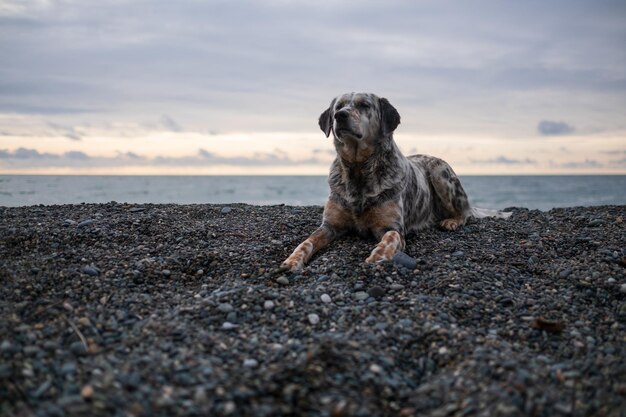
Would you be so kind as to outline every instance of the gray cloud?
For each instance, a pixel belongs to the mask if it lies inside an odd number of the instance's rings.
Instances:
[[[553,136],[564,135],[572,133],[576,130],[574,127],[564,122],[558,121],[543,120],[538,123],[537,127],[537,131],[541,134],[547,136]]]
[[[537,161],[532,159],[527,158],[523,159],[514,159],[503,156],[499,156],[495,158],[479,160],[475,159],[471,159],[471,162],[475,164],[491,164],[495,165],[499,164],[506,165],[533,165],[537,163]]]
[[[177,114],[176,126],[192,126],[199,131],[297,131],[316,129],[315,118],[334,96],[343,91],[368,90],[387,96],[401,110],[404,132],[417,130],[491,132],[496,126],[502,135],[522,132],[556,108],[575,119],[578,126],[601,126],[608,131],[624,128],[622,110],[626,105],[626,55],[623,51],[626,10],[622,1],[555,1],[548,4],[521,2],[506,5],[483,0],[466,4],[446,1],[427,3],[404,1],[375,2],[285,1],[250,2],[142,1],[88,2],[69,0],[62,2],[10,2],[14,6],[0,8],[0,111],[34,115],[87,116],[94,120],[150,120],[154,114]]]
[[[563,163],[557,165],[563,168],[571,168],[575,169],[586,168],[601,168],[605,165],[595,160],[587,159],[583,160],[585,161],[579,161]]]
[[[160,120],[162,126],[168,130],[174,132],[178,132],[182,131],[182,129],[178,123],[168,115],[162,115],[161,119]]]
[[[77,132],[76,128],[59,124],[52,122],[48,122],[48,126],[54,129],[54,134],[59,134],[67,138],[72,140],[79,141],[82,139],[82,135]]]
[[[150,166],[201,166],[224,165],[249,166],[292,166],[313,164],[314,165],[327,163],[314,157],[302,159],[295,159],[291,158],[281,150],[277,150],[273,153],[257,153],[250,157],[242,156],[225,157],[210,152],[204,149],[199,149],[197,154],[179,157],[159,156],[152,158],[145,157],[132,152],[119,153],[113,157],[92,156],[80,151],[69,151],[61,154],[41,153],[35,149],[19,148],[13,151],[0,150],[0,167],[19,169],[19,168],[48,167],[83,167]]]

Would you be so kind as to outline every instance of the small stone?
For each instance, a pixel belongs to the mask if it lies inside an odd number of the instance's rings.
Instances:
[[[385,294],[385,290],[382,287],[378,286],[372,286],[368,291],[369,296],[374,297],[372,298],[378,299],[382,298]]]
[[[232,208],[227,206],[221,209],[221,214],[227,214],[231,212],[232,210]]]
[[[372,364],[371,366],[370,364],[369,370],[374,373],[378,374],[382,372],[382,370],[383,370],[381,366],[377,364]]]
[[[319,323],[320,319],[318,315],[314,313],[312,313],[307,315],[308,320],[311,325],[315,325]]]
[[[592,219],[588,224],[589,227],[596,227],[600,226],[604,224],[604,221],[601,219],[595,218],[597,219]]]
[[[328,294],[324,293],[326,294],[322,294],[320,298],[323,303],[331,303],[331,298]]]
[[[145,210],[145,208],[143,207],[134,207],[129,209],[129,212],[135,213],[136,212],[141,212]]]
[[[364,300],[368,298],[369,296],[370,295],[366,292],[364,291],[358,291],[354,293],[353,296],[356,300]]]
[[[65,375],[72,374],[76,373],[77,367],[75,362],[67,362],[62,365],[61,369],[61,373]]]
[[[267,310],[270,310],[274,308],[274,302],[270,300],[265,300],[264,304],[264,308]]]
[[[614,284],[616,281],[616,279],[611,277],[607,279],[607,283],[610,284]]]
[[[225,321],[224,323],[223,321],[222,328],[224,330],[230,330],[234,329],[238,327],[237,325],[227,321]]]
[[[234,309],[232,305],[228,303],[223,303],[218,305],[217,309],[221,312],[225,313],[229,313],[233,311]]]
[[[236,311],[232,311],[228,313],[226,319],[227,321],[233,323],[237,321],[237,313]]]
[[[572,273],[571,269],[568,268],[560,272],[559,275],[560,278],[566,278]]]
[[[0,352],[5,353],[9,353],[13,351],[13,347],[10,341],[8,340],[4,340],[0,345]]]
[[[464,252],[459,250],[460,251],[456,251],[451,254],[452,257],[462,257],[464,256]]]
[[[76,221],[69,219],[65,219],[63,222],[63,226],[69,226],[76,225],[77,223]]]
[[[166,276],[170,276],[171,275],[171,271],[167,269],[165,269],[161,271],[162,275]]]
[[[76,226],[79,228],[84,227],[90,225],[94,223],[94,220],[92,219],[87,219],[82,221]]]
[[[93,266],[86,266],[83,268],[83,272],[90,276],[95,276],[99,275],[100,271],[99,269]]]
[[[94,393],[94,390],[92,386],[90,385],[85,385],[81,390],[81,395],[82,397],[87,399],[92,397]]]
[[[289,285],[289,279],[285,276],[281,276],[276,279],[276,282],[282,285]]]
[[[258,362],[257,360],[252,358],[247,358],[249,359],[245,359],[243,363],[243,366],[249,368],[254,368],[258,366]]]
[[[622,284],[621,284],[620,288],[620,292],[625,293],[626,293],[626,283]]]
[[[396,284],[391,284],[389,288],[394,291],[401,290],[405,288],[404,285],[395,283]]]
[[[393,257],[393,262],[398,265],[403,266],[409,269],[413,269],[416,268],[417,264],[417,260],[414,258],[408,255],[403,252],[396,252]]]
[[[78,355],[84,355],[88,352],[84,345],[81,341],[75,341],[77,342],[73,342],[70,346],[70,350],[73,354]]]

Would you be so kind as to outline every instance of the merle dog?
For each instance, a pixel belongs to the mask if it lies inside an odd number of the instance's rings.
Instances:
[[[403,156],[393,139],[393,133],[400,122],[400,115],[387,99],[366,93],[348,93],[335,98],[319,118],[319,126],[327,137],[332,133],[337,156],[332,164],[329,175],[330,195],[324,209],[322,224],[312,235],[299,245],[282,264],[279,271],[298,271],[320,249],[328,245],[339,236],[348,231],[355,231],[361,234],[372,234],[379,242],[365,262],[372,263],[391,260],[396,252],[404,248],[406,234],[437,224],[445,229],[453,231],[465,224],[468,218],[492,216],[506,218],[510,213],[474,208],[470,207],[466,194],[458,178],[450,166],[439,158],[423,155]]]

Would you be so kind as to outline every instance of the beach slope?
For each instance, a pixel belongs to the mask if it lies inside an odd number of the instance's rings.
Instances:
[[[626,206],[555,209],[548,212],[514,209],[510,219],[480,219],[455,232],[429,230],[408,238],[403,264],[367,265],[363,263],[376,242],[347,236],[313,258],[301,274],[276,275],[273,270],[320,224],[322,207],[228,205],[133,205],[113,203],[0,208],[0,415],[62,415],[407,416],[623,415],[626,403]]]

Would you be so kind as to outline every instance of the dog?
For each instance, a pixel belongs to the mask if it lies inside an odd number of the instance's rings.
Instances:
[[[392,260],[395,253],[404,249],[406,235],[437,224],[445,230],[453,231],[463,226],[470,217],[484,217],[491,216],[505,218],[512,214],[491,210],[471,208],[466,194],[457,176],[448,163],[438,158],[425,155],[403,156],[393,138],[393,133],[400,123],[400,115],[387,99],[368,93],[347,93],[334,98],[330,105],[319,117],[319,126],[328,138],[332,132],[337,157],[331,165],[329,177],[330,194],[324,208],[322,224],[282,263],[278,270],[295,272],[301,270],[314,254],[345,233],[355,231],[362,235],[373,235],[379,242],[364,262],[375,263]]]

